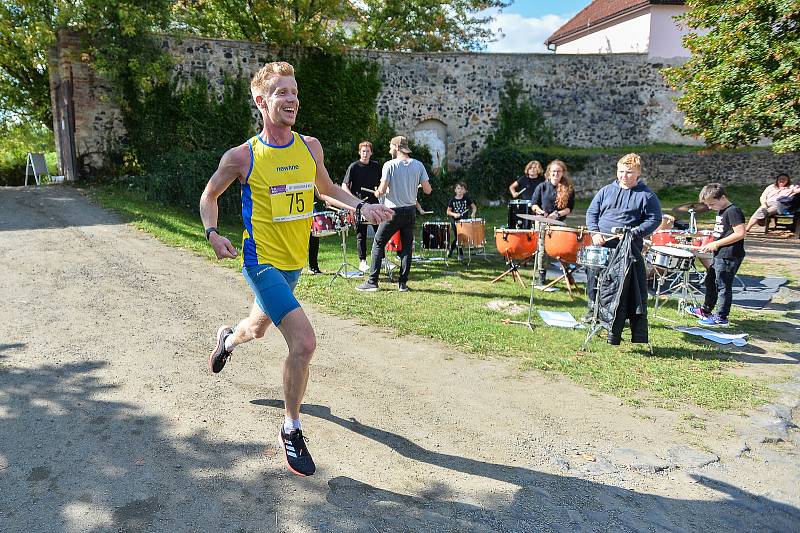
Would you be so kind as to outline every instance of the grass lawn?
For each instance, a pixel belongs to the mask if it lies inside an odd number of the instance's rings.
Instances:
[[[475,257],[469,265],[454,261],[414,262],[409,283],[413,292],[399,293],[394,284],[381,280],[382,290],[376,293],[360,293],[353,289],[360,279],[331,281],[331,276],[302,276],[297,289],[299,298],[317,305],[335,315],[440,341],[460,350],[480,356],[507,357],[517,360],[521,368],[558,372],[577,382],[637,404],[676,406],[684,402],[715,409],[732,408],[759,404],[770,396],[766,384],[728,371],[742,365],[730,359],[725,350],[704,344],[670,329],[671,323],[650,316],[650,333],[655,352],[652,356],[645,348],[625,342],[619,347],[608,346],[603,338],[595,337],[587,352],[580,351],[586,332],[547,327],[536,315],[536,310],[568,311],[578,318],[585,312],[586,301],[582,292],[572,302],[564,290],[554,293],[535,293],[533,330],[503,323],[506,319],[522,320],[526,318],[530,291],[507,278],[493,284],[489,281],[505,269],[502,259],[495,255],[490,262]],[[199,217],[186,211],[143,202],[125,189],[101,186],[91,191],[97,201],[121,214],[125,219],[168,244],[192,250],[211,259],[213,253],[204,238]],[[321,239],[319,262],[324,272],[334,273],[341,262],[341,242],[338,235]],[[487,252],[495,252],[493,228],[505,225],[506,211],[505,207],[481,209],[478,214],[487,220]],[[219,230],[239,246],[241,231],[240,221],[223,215]],[[734,332],[740,330],[737,325],[758,317],[758,313],[735,308],[731,317]],[[693,320],[678,316],[672,300],[659,313],[681,325],[694,324]],[[487,304],[499,300],[516,304],[522,309],[514,315],[490,309]],[[351,264],[357,264],[354,238],[351,234],[348,244],[348,257]],[[239,269],[238,261],[224,261],[225,266]],[[524,274],[529,282],[532,269],[525,269]]]

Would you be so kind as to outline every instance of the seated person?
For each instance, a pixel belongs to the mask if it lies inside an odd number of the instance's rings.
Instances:
[[[451,219],[451,228],[453,237],[447,257],[451,257],[457,245],[456,222],[463,219],[470,218],[475,218],[477,210],[476,204],[467,195],[467,189],[466,184],[462,181],[455,183],[454,190],[455,196],[449,200],[446,213]],[[463,248],[458,246],[458,259],[463,260]],[[467,213],[471,213],[468,218]]]
[[[536,214],[563,221],[571,212],[575,203],[575,195],[574,188],[565,163],[559,160],[554,160],[548,165],[546,173],[546,180],[537,187],[533,194],[531,210]]]
[[[758,224],[762,226],[767,223],[770,216],[781,213],[792,201],[800,192],[800,185],[791,185],[789,174],[781,173],[776,177],[775,182],[767,187],[763,192],[760,198],[760,206],[751,217],[746,226],[746,231],[749,231],[754,225]]]
[[[526,165],[524,171],[524,175],[518,178],[510,185],[508,190],[514,199],[526,200],[530,201],[537,186],[543,182],[542,171],[542,165],[537,161],[533,160]]]

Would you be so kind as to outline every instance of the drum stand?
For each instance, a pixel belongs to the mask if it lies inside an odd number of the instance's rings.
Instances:
[[[535,282],[535,278],[537,274],[536,269],[532,269],[532,277],[530,294],[529,307],[528,313],[526,321],[517,321],[509,320],[507,323],[527,326],[529,330],[533,331],[533,323],[531,320],[534,298]]]
[[[602,328],[599,319],[600,296],[602,285],[602,270],[599,271],[597,281],[592,316],[588,322],[589,330],[580,351],[585,351],[590,341]],[[592,275],[590,271],[587,275]]]
[[[654,303],[654,317],[666,319],[658,315],[659,308],[668,301],[672,294],[677,294],[678,298],[678,305],[677,309],[679,314],[684,313],[687,306],[690,302],[697,306],[696,295],[701,292],[690,283],[690,270],[680,271],[672,271],[668,270],[661,274],[656,271],[657,285]],[[664,280],[674,274],[677,274],[677,285],[674,280],[668,287],[671,291],[663,302],[661,302],[662,290]]]
[[[513,279],[517,281],[524,287],[524,282],[519,271],[520,264],[519,266],[513,259],[506,257],[507,261],[506,263],[509,267],[508,269],[498,276],[491,281],[491,283],[498,281],[507,275],[511,274]]]
[[[571,267],[569,263],[564,263],[558,256],[556,259],[561,269],[562,273],[559,277],[552,281],[542,288],[543,291],[553,286],[563,280],[565,283],[571,300],[575,300],[572,291],[573,285],[578,285],[571,281],[572,274],[578,267]]]
[[[329,284],[330,286],[339,277],[346,279],[361,277],[365,275],[354,266],[348,263],[346,252],[346,241],[349,228],[345,226],[339,231],[342,241],[342,261],[339,268],[333,276]],[[349,268],[356,269],[353,271],[347,270]]]

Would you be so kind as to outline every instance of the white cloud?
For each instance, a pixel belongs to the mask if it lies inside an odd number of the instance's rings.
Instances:
[[[487,45],[487,52],[508,53],[542,53],[547,51],[544,41],[573,16],[546,15],[539,18],[525,18],[519,14],[509,13],[493,13],[494,20],[489,23],[489,28],[498,35],[504,35],[496,41]]]

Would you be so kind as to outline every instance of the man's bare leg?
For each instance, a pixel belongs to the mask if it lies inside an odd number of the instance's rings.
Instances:
[[[285,316],[278,327],[286,341],[289,352],[283,366],[283,381],[285,408],[286,416],[293,420],[299,419],[301,403],[305,393],[309,376],[309,365],[316,348],[316,339],[314,331],[305,313],[302,308],[296,308]]]
[[[231,345],[231,349],[236,346],[254,340],[254,339],[263,337],[266,331],[272,323],[271,319],[264,313],[256,301],[254,302],[249,316],[239,322],[229,339]]]

